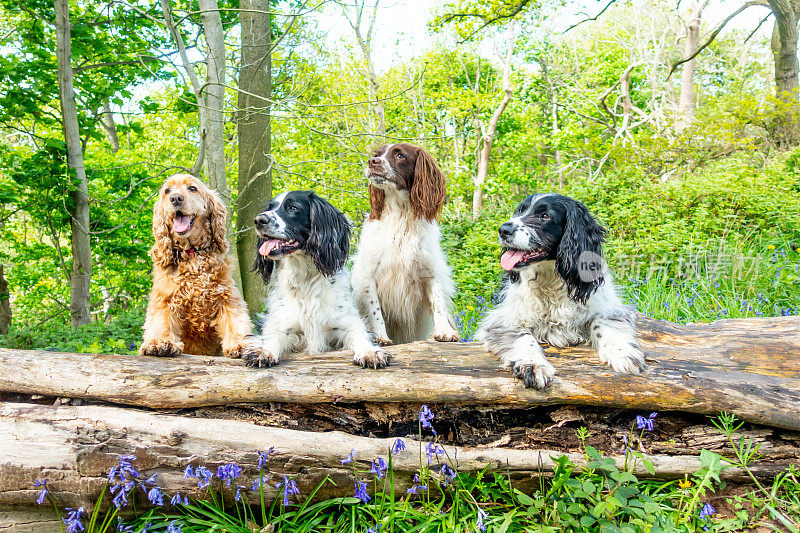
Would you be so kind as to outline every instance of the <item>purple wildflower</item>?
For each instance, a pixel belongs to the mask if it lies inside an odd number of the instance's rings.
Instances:
[[[36,502],[39,506],[43,503],[46,497],[49,493],[49,490],[47,486],[47,479],[40,480],[35,481],[33,485],[36,487],[42,487],[42,489],[39,493]]]
[[[120,533],[132,533],[133,531],[133,527],[124,523],[122,519],[118,517],[117,520],[117,532]]]
[[[251,489],[253,492],[258,492],[260,487],[262,486],[266,479],[262,476],[260,476],[254,480],[252,484]]]
[[[429,441],[425,448],[425,452],[428,457],[428,461],[429,463],[437,456],[445,453],[445,450],[434,443]]]
[[[382,526],[382,524],[378,523],[373,528],[369,528],[367,529],[367,533],[378,533],[380,530]]]
[[[184,473],[184,478],[188,478],[195,477],[195,474],[193,468],[191,464],[188,464],[184,470],[183,475]]]
[[[288,479],[286,475],[283,475],[283,482],[275,484],[275,487],[278,488],[283,487],[283,502],[284,506],[289,506],[289,495],[298,495],[300,494],[299,490],[296,485],[294,479]]]
[[[355,492],[355,497],[362,501],[362,503],[367,503],[372,499],[367,492],[367,487],[366,482],[361,482],[357,481],[354,482]]]
[[[704,520],[715,514],[716,512],[715,508],[709,503],[705,503],[700,512],[698,516],[701,520]]]
[[[229,463],[224,465],[220,465],[217,469],[217,477],[226,482],[226,486],[231,486],[232,481],[233,481],[241,475],[242,471],[238,464],[234,463]]]
[[[486,527],[484,524],[484,519],[488,518],[488,514],[481,509],[478,509],[476,524],[476,528],[483,532],[484,531],[486,531]]]
[[[343,465],[345,464],[352,463],[357,455],[356,451],[351,449],[350,453],[346,458],[341,460],[341,464]]]
[[[242,495],[241,493],[242,489],[247,490],[247,487],[242,485],[237,485],[237,489],[235,495],[235,501],[240,501]]]
[[[187,496],[183,496],[179,493],[177,493],[171,498],[170,503],[171,506],[184,505],[184,506],[188,505],[188,498]]]
[[[416,473],[414,476],[414,484],[411,488],[407,489],[407,495],[413,494],[417,494],[419,491],[423,491],[427,490],[427,485],[419,485],[419,477]]]
[[[650,416],[646,418],[640,415],[637,415],[635,420],[637,428],[641,430],[654,431],[654,418],[658,415],[654,411]]]
[[[450,483],[455,479],[457,475],[456,471],[448,466],[447,464],[443,463],[441,466],[441,473],[444,479],[442,484],[445,486]]]
[[[159,487],[155,486],[148,491],[147,496],[151,504],[158,506],[163,506],[163,494]]]
[[[399,438],[397,438],[393,445],[391,452],[394,454],[400,453],[398,452],[405,450],[406,446],[403,440]]]
[[[175,521],[172,521],[168,526],[166,533],[181,533],[182,528],[182,524],[178,524],[177,525]]]
[[[198,486],[201,490],[209,486],[213,477],[213,473],[203,466],[199,466],[195,471],[194,477],[198,479]]]
[[[379,457],[373,461],[370,472],[374,474],[379,478],[383,477],[385,471],[388,467],[387,462],[383,458]]]
[[[429,409],[427,405],[423,405],[420,410],[419,419],[422,428],[426,429],[430,429],[435,436],[437,433],[433,428],[430,422],[434,417],[433,412]]]
[[[68,512],[67,518],[62,520],[67,527],[67,533],[75,533],[85,531],[85,528],[82,522],[82,515],[85,510],[82,506],[77,509],[69,508],[64,509]]]
[[[266,465],[271,454],[274,453],[274,447],[270,447],[266,452],[262,451],[258,451],[258,466],[259,470],[263,469]]]

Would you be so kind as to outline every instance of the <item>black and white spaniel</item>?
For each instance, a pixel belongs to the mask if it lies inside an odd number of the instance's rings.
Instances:
[[[527,197],[517,208],[512,219],[499,227],[500,242],[505,250],[500,259],[501,267],[509,273],[500,295],[501,301],[482,321],[476,338],[483,341],[488,350],[499,356],[528,387],[544,388],[551,382],[556,370],[546,359],[540,342],[563,348],[589,341],[601,360],[618,372],[637,373],[645,367],[644,356],[636,341],[633,310],[621,303],[602,255],[605,232],[582,203],[558,194],[539,194]]]
[[[272,283],[261,333],[254,341],[258,344],[244,354],[249,366],[262,367],[277,364],[283,354],[305,349],[310,353],[320,353],[334,349],[351,349],[354,353],[354,363],[364,367],[381,368],[386,366],[389,355],[373,343],[353,303],[348,270],[344,267],[349,251],[350,224],[342,213],[311,191],[290,191],[276,196],[254,220],[259,241],[254,269],[260,273],[265,283]]]
[[[455,341],[459,339],[449,309],[454,290],[450,269],[440,245],[440,231],[436,219],[445,200],[445,179],[433,158],[422,148],[405,143],[382,146],[367,162],[365,172],[370,182],[370,214],[362,229],[359,248],[353,264],[353,286],[356,305],[364,318],[368,329],[377,335],[379,344],[402,343],[425,339],[432,335],[437,341]]]

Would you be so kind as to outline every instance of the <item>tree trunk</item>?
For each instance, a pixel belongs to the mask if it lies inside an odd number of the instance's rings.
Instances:
[[[110,145],[112,154],[117,152],[120,146],[115,123],[109,102],[107,100],[104,104],[104,109],[101,123],[103,127],[105,136]]]
[[[693,121],[695,108],[694,78],[695,68],[695,57],[683,64],[681,87],[679,102],[679,115],[676,127],[676,131],[681,131]],[[692,57],[697,51],[699,44],[700,26],[702,11],[696,2],[692,2],[690,9],[690,19],[686,27],[687,33],[684,51],[684,57]]]
[[[239,87],[237,125],[239,166],[238,171],[237,223],[236,244],[241,270],[242,290],[245,301],[251,311],[260,311],[263,306],[263,299],[266,295],[266,288],[260,277],[250,269],[256,249],[257,237],[253,229],[253,221],[272,195],[272,189],[270,168],[271,134],[270,108],[271,84],[271,50],[269,0],[242,0],[240,6],[241,40],[241,65],[238,83]]]
[[[89,208],[88,187],[83,158],[73,83],[73,73],[71,65],[71,44],[68,0],[55,0],[57,46],[58,80],[62,117],[62,122],[67,149],[67,157],[68,167],[75,170],[75,181],[72,185],[70,193],[75,208],[71,216],[71,224],[72,270],[70,280],[70,312],[72,325],[76,326],[90,323],[90,283],[92,270],[89,228]]]
[[[12,320],[12,312],[11,308],[9,287],[6,279],[4,275],[4,266],[0,263],[0,334],[8,334]]]
[[[800,109],[798,89],[798,79],[800,67],[798,63],[798,20],[800,16],[800,0],[768,0],[775,19],[772,41],[772,49],[774,57],[775,83],[776,95],[781,102],[783,107],[780,111],[780,123],[778,129],[778,142],[784,146],[790,146],[800,141]]]
[[[225,150],[225,119],[224,115],[226,72],[225,36],[217,0],[199,0],[200,14],[208,51],[206,59],[207,73],[206,85],[204,89],[206,107],[205,122],[205,132],[206,136],[205,155],[206,171],[209,184],[222,198],[228,211],[226,222],[226,231],[229,247],[228,254],[231,261],[231,271],[237,283],[241,286],[241,279],[233,221],[235,210],[227,180]]]
[[[503,64],[502,88],[504,92],[502,100],[494,111],[488,123],[482,130],[482,137],[483,145],[479,157],[478,168],[473,183],[472,217],[475,221],[480,215],[483,204],[483,186],[486,180],[488,173],[489,160],[496,133],[496,129],[498,122],[510,101],[513,95],[513,88],[510,81],[511,62],[516,36],[516,28],[514,24],[509,31],[508,49]]]
[[[372,58],[372,44],[378,7],[380,0],[375,0],[374,6],[372,6],[366,35],[362,32],[361,27],[364,11],[367,7],[366,0],[358,0],[353,6],[354,12],[353,19],[350,20],[349,7],[342,4],[345,15],[355,34],[357,42],[363,53],[366,65],[366,79],[368,86],[369,114],[371,125],[369,125],[370,133],[378,136],[381,140],[385,139],[386,132],[385,113],[383,105],[378,98],[379,84]]]

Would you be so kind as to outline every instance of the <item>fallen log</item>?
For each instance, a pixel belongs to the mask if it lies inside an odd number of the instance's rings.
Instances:
[[[389,368],[378,371],[353,367],[346,352],[335,352],[318,356],[292,355],[271,369],[249,369],[240,360],[186,355],[170,359],[120,355],[93,355],[0,349],[0,391],[74,398],[150,408],[184,408],[245,403],[281,402],[303,404],[369,402],[393,403],[482,404],[496,407],[571,404],[663,411],[682,411],[711,415],[727,410],[750,422],[800,431],[800,317],[723,320],[708,324],[681,325],[639,317],[640,340],[647,357],[648,368],[642,375],[624,375],[611,372],[588,347],[545,350],[558,372],[552,386],[543,391],[527,389],[478,344],[419,342],[388,348],[395,360]]]
[[[317,497],[353,495],[353,465],[340,462],[352,450],[357,451],[356,462],[360,480],[372,480],[369,470],[372,460],[380,456],[386,458],[394,440],[356,436],[338,432],[320,433],[259,426],[240,421],[190,418],[132,409],[101,406],[47,406],[19,403],[0,403],[0,505],[31,507],[38,491],[32,482],[45,478],[60,507],[91,507],[105,487],[109,468],[117,464],[119,455],[135,454],[134,465],[147,476],[157,474],[158,485],[170,495],[178,492],[196,497],[205,495],[193,479],[186,479],[182,473],[187,465],[204,466],[215,472],[218,465],[234,462],[241,466],[244,474],[236,483],[249,487],[258,474],[258,451],[274,446],[268,465],[270,480],[263,486],[270,500],[281,492],[273,483],[286,475],[295,479],[302,496],[306,496],[327,477],[333,482],[322,485]],[[539,476],[553,471],[558,453],[551,450],[520,450],[500,448],[469,448],[443,445],[447,459],[459,472],[476,472],[486,468],[507,473],[517,487],[528,490],[537,486]],[[672,479],[696,472],[701,468],[698,456],[649,455],[656,473],[650,475],[639,462],[634,471],[640,477]],[[403,495],[413,476],[427,460],[418,441],[405,441],[406,450],[394,455],[395,484]],[[796,459],[753,464],[752,470],[758,477],[772,478]],[[746,474],[736,467],[723,471],[722,478],[734,481],[748,481]],[[579,471],[587,464],[582,453],[566,453]],[[618,454],[613,457],[618,467],[623,468],[625,457]],[[244,497],[257,502],[257,493],[245,491]],[[225,496],[230,499],[237,487],[233,485]],[[137,508],[146,504],[140,491]]]

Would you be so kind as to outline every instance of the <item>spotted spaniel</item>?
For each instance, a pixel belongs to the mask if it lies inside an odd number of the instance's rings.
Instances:
[[[272,283],[261,333],[245,355],[248,366],[267,367],[278,363],[283,354],[304,349],[311,353],[320,353],[335,349],[351,349],[354,353],[354,363],[364,367],[380,368],[387,366],[388,354],[373,343],[354,306],[350,290],[349,273],[344,267],[349,251],[350,225],[345,216],[326,201],[310,191],[292,191],[283,193],[271,200],[264,211],[255,217],[255,226],[259,241],[254,269],[260,273],[265,283]]]
[[[368,329],[376,334],[380,344],[402,343],[425,339],[431,335],[438,341],[455,341],[459,339],[449,309],[454,290],[450,269],[440,245],[440,231],[436,220],[445,200],[445,179],[433,158],[422,148],[404,143],[386,145],[377,150],[367,163],[365,172],[370,182],[370,215],[362,230],[359,249],[353,263],[353,286],[356,305],[364,318]]]
[[[528,387],[543,388],[549,385],[556,370],[547,360],[539,343],[563,347],[589,342],[598,353],[600,360],[619,372],[637,373],[645,367],[644,356],[636,341],[633,312],[620,301],[602,255],[605,232],[582,203],[558,194],[539,194],[527,197],[517,208],[512,219],[499,227],[500,242],[505,250],[499,262],[508,275],[500,296],[502,301],[481,322],[477,337],[484,342],[487,349],[500,357]]]

